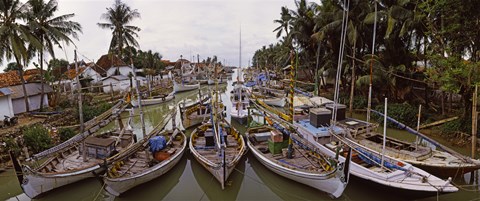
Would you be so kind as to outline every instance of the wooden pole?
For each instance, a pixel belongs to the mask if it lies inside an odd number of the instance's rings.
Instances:
[[[385,98],[385,103],[384,110],[385,114],[384,115],[384,121],[383,138],[382,150],[381,165],[382,170],[384,166],[385,145],[386,147],[386,136],[387,120],[387,98]]]
[[[80,80],[79,82],[78,71],[77,54],[76,50],[74,50],[74,54],[75,60],[74,58],[75,65],[76,79],[78,94],[78,101],[79,113],[80,129],[80,133],[82,133],[84,132],[84,128],[83,109],[82,98]],[[87,149],[86,151],[85,141],[83,141],[82,145],[83,147],[82,151],[83,149],[82,155],[84,163],[85,162],[87,161],[86,155]],[[73,88],[72,91],[73,93]]]
[[[115,100],[114,99],[114,96],[113,85],[114,84],[110,83],[110,87],[111,97],[111,101]]]
[[[475,85],[475,89],[472,100],[472,150],[471,155],[472,153],[472,159],[475,159],[475,155],[477,142],[477,101],[478,89],[478,85]]]
[[[420,126],[421,116],[421,112],[422,106],[420,103],[419,108],[419,109],[417,121],[417,132],[419,132]],[[417,135],[416,138],[415,148],[416,150],[419,143],[420,145],[421,137],[420,139]]]

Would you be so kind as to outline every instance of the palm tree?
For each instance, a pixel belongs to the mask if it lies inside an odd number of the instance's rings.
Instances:
[[[28,44],[36,48],[41,49],[42,47],[41,43],[35,38],[27,26],[19,23],[21,21],[25,19],[25,14],[27,10],[27,6],[18,0],[2,0],[0,3],[0,42],[0,55],[8,60],[15,59],[16,63],[19,64],[18,72],[22,83],[22,88],[24,93],[25,107],[27,112],[30,111],[27,93],[25,85],[25,81],[23,78],[23,73],[22,60],[26,64],[30,57],[27,47]]]
[[[43,0],[29,0],[27,3],[29,7],[26,17],[28,25],[36,37],[41,43],[43,48],[35,50],[39,53],[39,58],[41,77],[41,91],[40,110],[43,109],[44,80],[43,71],[43,61],[44,51],[48,52],[55,59],[54,50],[54,44],[61,48],[60,42],[64,42],[68,45],[73,42],[70,36],[78,40],[78,36],[77,32],[81,32],[81,25],[77,22],[67,20],[75,16],[73,13],[59,16],[54,16],[55,12],[58,11],[58,4],[56,0],[49,0],[47,3]]]
[[[123,50],[124,46],[132,46],[139,47],[138,43],[134,37],[138,37],[137,31],[138,33],[141,29],[138,27],[130,25],[133,20],[140,17],[140,13],[135,9],[132,10],[131,8],[120,0],[116,0],[112,7],[108,8],[106,13],[102,14],[101,18],[106,20],[109,22],[101,23],[97,23],[98,26],[104,29],[108,29],[112,30],[112,38],[110,44],[109,51],[112,52],[114,51],[122,57],[123,55]]]
[[[286,6],[285,6],[281,8],[281,14],[280,12],[281,18],[273,21],[276,23],[277,23],[281,24],[275,29],[274,28],[274,32],[277,32],[276,37],[279,38],[282,34],[284,30],[286,34],[286,35],[284,43],[289,44],[289,40],[290,36],[289,34],[289,30],[291,27],[291,23],[292,17],[289,10]]]

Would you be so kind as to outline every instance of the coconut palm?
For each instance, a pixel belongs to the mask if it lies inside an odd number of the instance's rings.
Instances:
[[[21,64],[26,64],[31,56],[27,49],[28,44],[41,50],[42,45],[34,36],[26,25],[18,23],[25,19],[25,14],[27,10],[27,6],[18,0],[2,0],[0,3],[0,42],[0,55],[8,60],[14,59],[19,65],[18,71],[22,84],[22,88],[24,93],[25,107],[27,112],[30,111],[27,94],[25,86],[25,81],[23,78],[23,68]]]
[[[109,22],[101,23],[97,23],[98,26],[104,29],[108,29],[112,30],[112,38],[110,43],[109,52],[115,52],[121,56],[122,58],[123,54],[123,49],[126,45],[128,47],[130,46],[139,47],[138,43],[134,37],[138,37],[137,31],[138,33],[141,29],[138,27],[130,25],[133,20],[140,17],[140,13],[136,9],[132,9],[127,5],[120,0],[116,0],[112,7],[108,8],[106,13],[102,14],[101,18],[106,20]]]
[[[285,6],[281,8],[281,14],[280,12],[281,18],[273,21],[276,23],[278,23],[280,24],[277,28],[272,31],[277,32],[276,37],[279,39],[283,32],[283,30],[286,34],[284,43],[289,44],[290,39],[289,41],[290,36],[289,33],[289,29],[291,29],[291,23],[292,17],[290,13],[290,10]]]
[[[43,60],[44,52],[48,52],[55,59],[54,49],[54,45],[62,48],[60,42],[64,42],[68,45],[73,42],[70,36],[78,40],[78,32],[81,32],[81,25],[77,22],[67,20],[74,17],[74,13],[57,16],[55,16],[55,12],[58,11],[58,4],[56,0],[49,0],[47,3],[43,0],[30,0],[27,2],[28,6],[28,10],[26,16],[28,25],[33,33],[42,45],[42,48],[35,50],[39,53],[39,58],[41,77],[41,97],[43,97],[44,92]],[[40,110],[43,110],[43,98],[40,101]]]

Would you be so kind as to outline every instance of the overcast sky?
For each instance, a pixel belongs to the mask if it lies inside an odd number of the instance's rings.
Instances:
[[[163,55],[163,59],[176,60],[182,55],[189,60],[195,55],[200,54],[200,60],[217,55],[220,61],[225,61],[229,65],[239,66],[239,50],[240,26],[242,31],[242,66],[246,66],[255,51],[263,46],[276,42],[274,30],[279,25],[272,21],[280,18],[281,7],[287,5],[290,9],[294,9],[294,0],[124,0],[130,7],[139,11],[141,18],[131,22],[140,29],[138,41],[142,50],[153,50]],[[97,26],[97,22],[105,22],[101,18],[101,14],[114,3],[114,0],[58,0],[59,8],[57,15],[75,13],[73,20],[79,22],[83,28],[83,33],[76,42],[79,58],[88,61],[95,61],[102,55],[107,53],[112,31],[102,29]],[[73,45],[64,51],[56,51],[56,57],[73,61]],[[6,66],[6,62],[1,66]]]

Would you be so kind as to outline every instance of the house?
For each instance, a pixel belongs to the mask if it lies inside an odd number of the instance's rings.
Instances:
[[[14,115],[13,107],[11,97],[12,91],[8,88],[0,88],[0,117],[4,117],[5,115],[11,117],[15,116]]]
[[[103,90],[105,93],[109,93],[111,92],[111,88],[113,88],[113,91],[127,91],[130,86],[130,78],[126,76],[120,75],[114,75],[107,77],[102,80],[103,86]],[[109,86],[112,85],[112,87]]]
[[[25,87],[28,94],[25,95],[21,84],[7,87],[12,91],[11,101],[12,102],[14,114],[18,114],[21,113],[26,112],[24,96],[28,96],[29,107],[30,111],[32,111],[40,109],[40,103],[42,97],[44,100],[43,103],[45,107],[49,107],[48,100],[48,94],[54,91],[48,84],[44,84],[44,93],[43,98],[41,95],[41,83],[25,83]]]
[[[107,72],[110,68],[122,66],[128,66],[128,65],[115,55],[111,55],[107,54],[106,55],[102,55],[96,63],[92,68],[102,76],[109,76],[113,74],[107,75]],[[114,69],[113,72],[115,72]]]
[[[0,88],[7,88],[3,90],[4,96],[0,97],[2,99],[0,102],[0,108],[6,111],[12,109],[13,113],[14,114],[10,113],[11,115],[26,112],[24,96],[25,96],[22,86],[20,78],[17,71],[11,71],[4,73],[0,73]],[[26,96],[28,97],[29,107],[31,111],[40,109],[41,91],[41,83],[31,82],[33,83],[25,83],[25,87],[27,92]],[[48,107],[48,98],[47,94],[54,91],[52,89],[48,84],[44,84],[44,93],[45,93],[43,97],[44,101],[44,106]],[[10,95],[4,95],[8,93]],[[9,92],[6,90],[8,88]],[[3,109],[8,108],[10,109]]]

